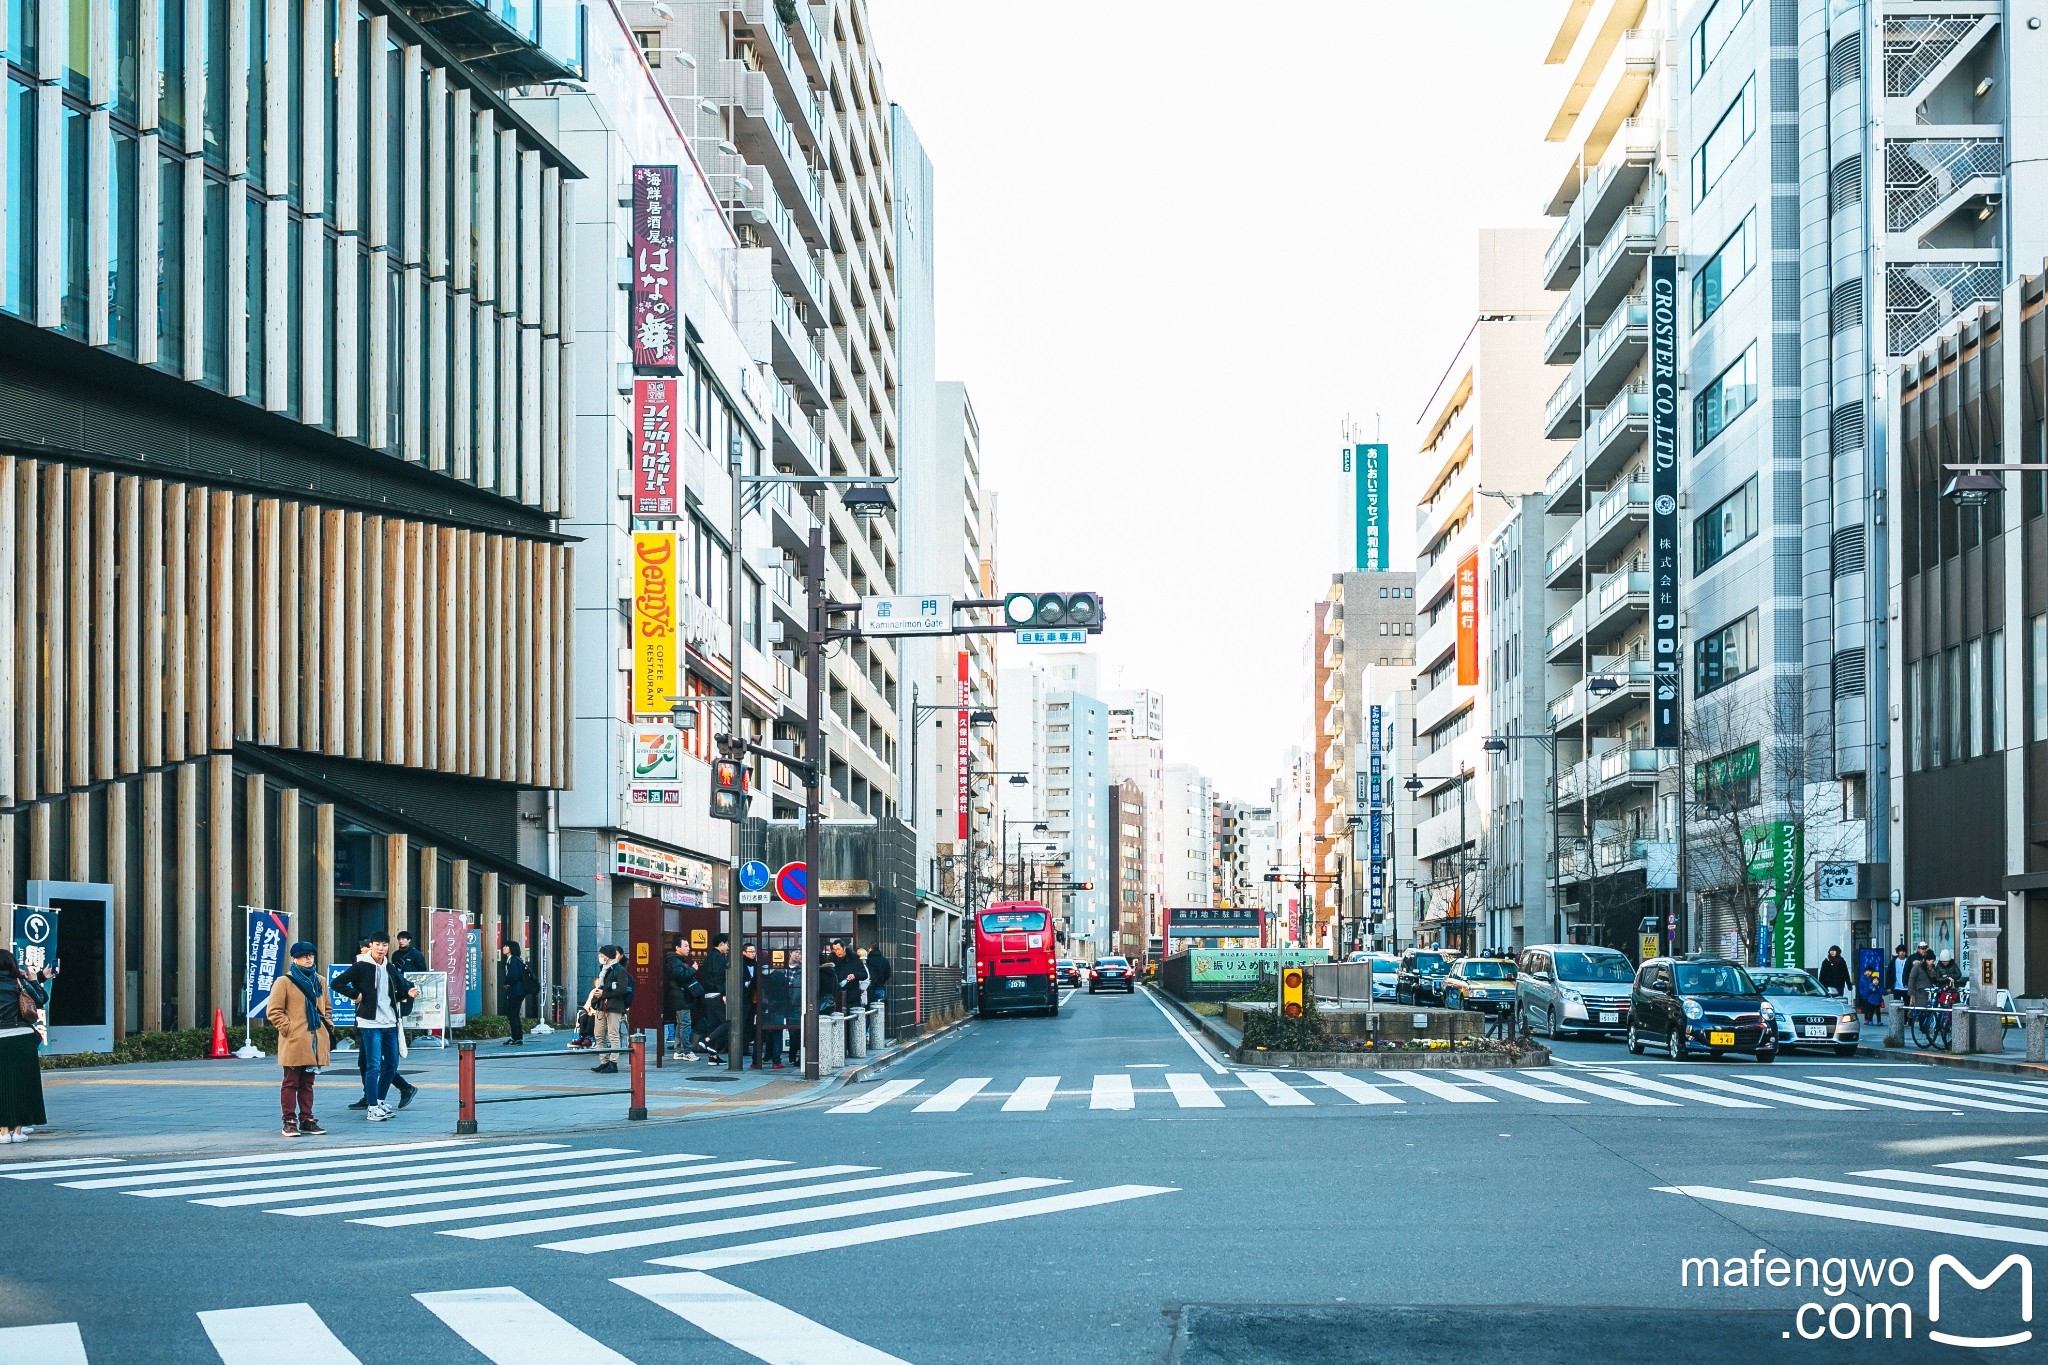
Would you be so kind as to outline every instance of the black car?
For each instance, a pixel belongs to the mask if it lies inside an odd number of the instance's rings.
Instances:
[[[1061,986],[1079,986],[1082,981],[1082,965],[1072,959],[1059,958],[1055,964],[1058,981]]]
[[[1442,1004],[1445,979],[1455,960],[1455,955],[1438,950],[1410,948],[1402,955],[1396,977],[1395,997],[1398,1004]]]
[[[1099,958],[1089,972],[1088,993],[1096,993],[1100,990],[1121,990],[1127,993],[1134,993],[1137,977],[1128,960],[1120,956]]]
[[[1739,964],[1722,959],[1657,957],[1646,960],[1636,972],[1628,1019],[1627,1042],[1629,1052],[1640,1055],[1647,1046],[1660,1046],[1673,1061],[1704,1053],[1715,1058],[1734,1050],[1753,1054],[1759,1062],[1772,1062],[1778,1054],[1776,1014],[1757,984]]]

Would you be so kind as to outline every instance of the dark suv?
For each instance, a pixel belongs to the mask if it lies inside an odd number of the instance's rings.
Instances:
[[[1731,1051],[1752,1052],[1760,1063],[1775,1061],[1778,1045],[1775,1013],[1758,986],[1740,965],[1723,959],[1658,957],[1645,960],[1636,973],[1628,1018],[1627,1045],[1630,1052],[1640,1055],[1647,1045],[1660,1046],[1673,1061],[1702,1053],[1717,1057]]]
[[[1410,948],[1402,954],[1395,982],[1395,999],[1399,1004],[1442,1004],[1445,979],[1456,956],[1440,950]]]

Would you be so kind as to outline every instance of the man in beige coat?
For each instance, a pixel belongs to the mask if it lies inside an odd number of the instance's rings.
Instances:
[[[282,1111],[282,1137],[325,1134],[312,1113],[314,1082],[317,1069],[328,1064],[330,1056],[331,1007],[326,986],[315,969],[317,950],[314,944],[302,941],[292,944],[290,969],[276,978],[266,1006],[266,1017],[278,1033],[278,1053],[283,1072],[280,1096]]]

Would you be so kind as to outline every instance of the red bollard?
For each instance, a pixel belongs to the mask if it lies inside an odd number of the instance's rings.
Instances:
[[[646,1058],[646,1034],[636,1032],[631,1039],[630,1074],[629,1121],[647,1119],[645,1066]]]
[[[475,1135],[478,1131],[476,1116],[476,1071],[475,1042],[458,1042],[458,1113],[456,1127],[456,1135]]]

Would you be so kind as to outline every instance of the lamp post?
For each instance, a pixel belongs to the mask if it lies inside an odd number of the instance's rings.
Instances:
[[[1456,901],[1459,911],[1457,918],[1461,922],[1457,927],[1463,943],[1470,947],[1470,939],[1465,936],[1463,921],[1470,919],[1467,891],[1468,859],[1466,849],[1467,834],[1466,797],[1473,771],[1467,767],[1450,776],[1413,774],[1404,782],[1404,788],[1413,796],[1417,795],[1425,788],[1425,777],[1437,781],[1456,781],[1459,789],[1459,828],[1457,890]]]
[[[1002,846],[1001,851],[1005,885],[1007,889],[1009,874],[1009,864],[1008,853],[1009,845],[1008,826],[1012,823],[1024,824],[1028,821],[1032,822],[1032,832],[1039,834],[1046,834],[1050,827],[1045,821],[1026,816],[1016,818],[1004,817],[1002,821]],[[1021,839],[1017,842],[1020,850],[1020,868],[1021,866],[1021,850],[1027,840]]]
[[[1559,823],[1557,805],[1557,779],[1556,738],[1554,734],[1499,731],[1488,736],[1482,743],[1482,751],[1498,754],[1510,752],[1510,741],[1534,741],[1543,745],[1548,756],[1549,764],[1547,783],[1550,789],[1551,859],[1551,885],[1553,900],[1553,926],[1558,936],[1557,941],[1563,941],[1562,924],[1562,869],[1559,854]],[[1608,690],[1613,690],[1612,679],[1601,679],[1610,683]]]
[[[910,807],[913,813],[913,826],[922,819],[921,792],[921,770],[918,757],[922,721],[929,715],[967,712],[970,727],[980,728],[995,725],[997,718],[993,710],[968,704],[948,703],[918,703],[918,685],[913,681],[911,690],[910,765],[912,774]],[[971,855],[972,835],[972,818],[969,814],[968,851]]]

